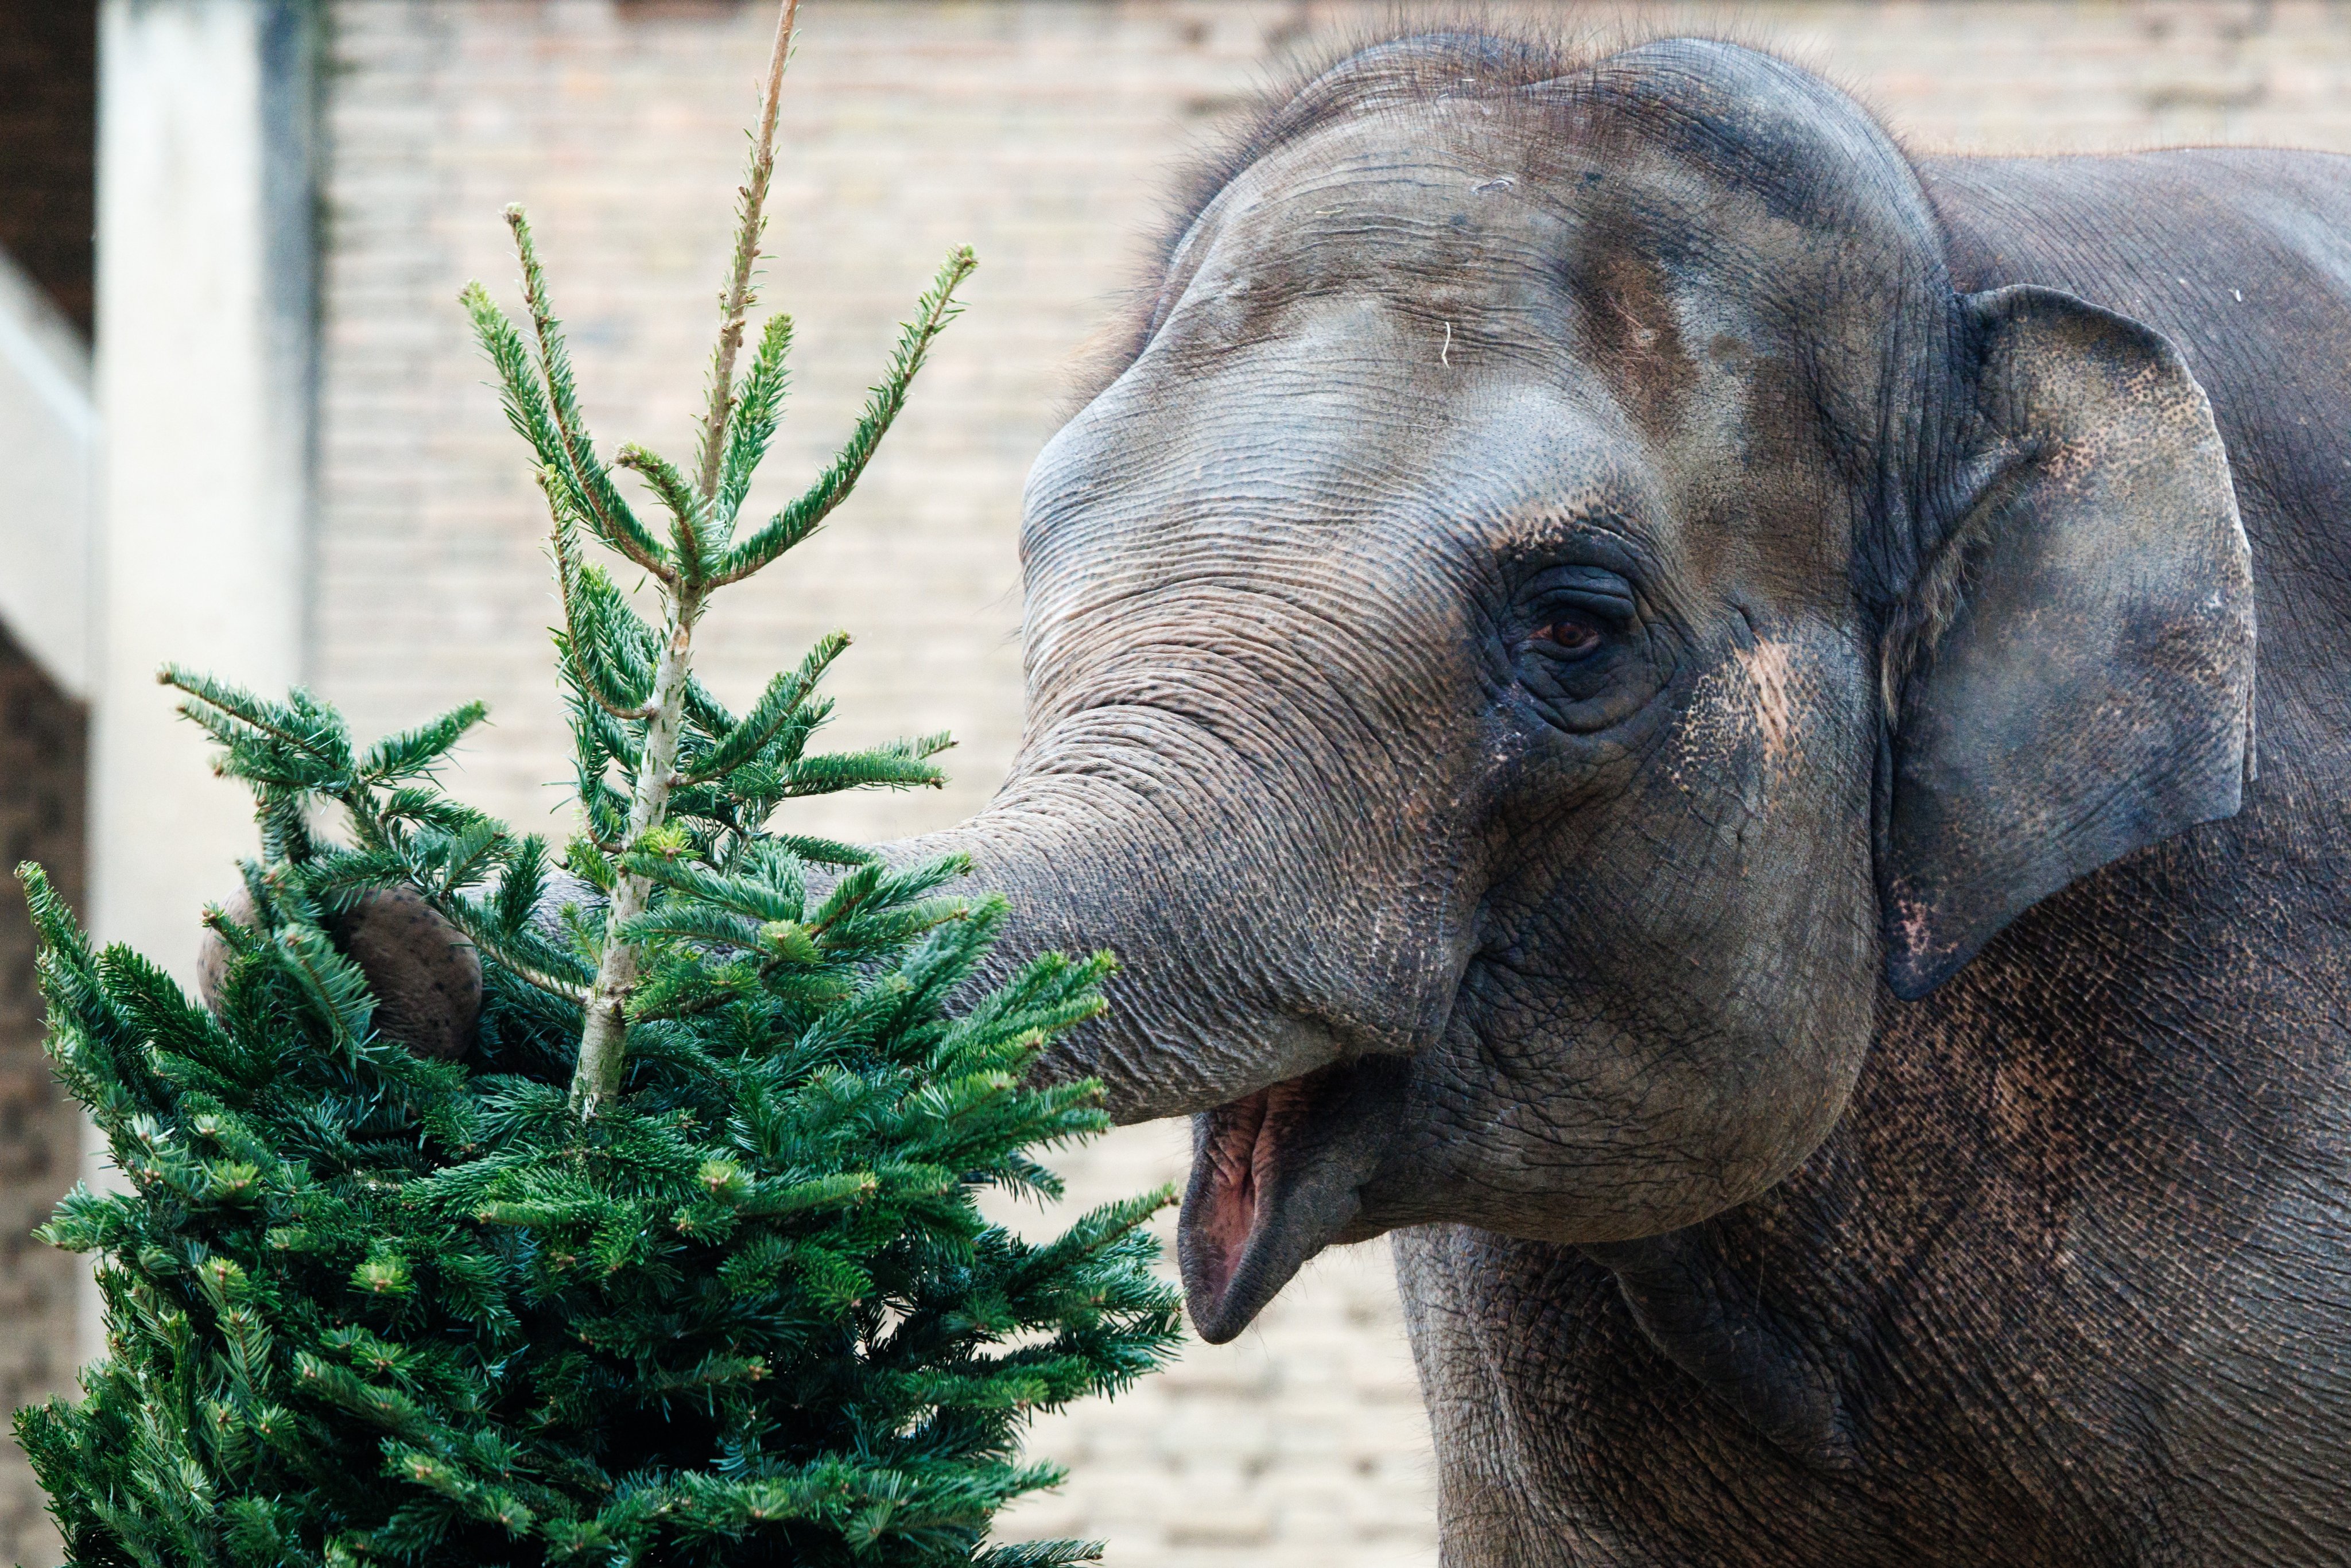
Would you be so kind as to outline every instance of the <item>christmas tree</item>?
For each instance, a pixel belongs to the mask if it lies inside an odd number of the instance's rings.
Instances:
[[[684,468],[626,445],[607,464],[588,433],[529,227],[513,212],[527,313],[517,327],[476,286],[465,298],[548,500],[564,622],[556,637],[575,740],[580,831],[560,855],[452,799],[435,778],[479,706],[360,747],[332,707],[300,691],[276,702],[176,668],[163,674],[256,799],[261,841],[235,909],[214,909],[210,1007],[131,950],[94,950],[36,867],[23,872],[41,939],[56,1068],[106,1136],[129,1190],[70,1195],[44,1237],[97,1257],[110,1343],[75,1400],[21,1412],[17,1426],[77,1564],[987,1564],[1001,1568],[1091,1560],[1088,1543],[987,1544],[996,1511],[1057,1477],[1017,1450],[1029,1414],[1124,1385],[1168,1353],[1177,1320],[1144,1223],[1169,1193],[1109,1205],[1038,1245],[986,1220],[980,1195],[1060,1196],[1035,1154],[1102,1131],[1097,1086],[1026,1081],[1042,1042],[1099,1012],[1108,958],[1041,957],[972,1000],[963,995],[1005,917],[1000,901],[956,893],[963,863],[894,864],[774,822],[789,800],[846,789],[935,784],[940,737],[844,755],[810,749],[829,708],[816,687],[846,639],[829,637],[736,715],[694,676],[694,634],[713,594],[783,557],[847,497],[893,421],[974,263],[958,250],[921,300],[850,439],[806,492],[755,528],[737,519],[782,408],[789,321],[770,320],[742,367],[793,6],[785,6],[753,149],[697,453]],[[659,614],[641,616],[596,551],[645,575]],[[641,520],[615,473],[633,473],[666,518]]]

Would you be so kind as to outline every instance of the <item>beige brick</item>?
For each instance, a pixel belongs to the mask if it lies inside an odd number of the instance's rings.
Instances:
[[[35,984],[33,937],[18,886],[13,877],[0,882],[0,1410],[37,1402],[69,1387],[77,1269],[73,1260],[33,1241],[29,1232],[45,1219],[75,1175],[78,1121],[50,1075],[40,1047],[42,1007]],[[78,904],[82,889],[84,751],[82,709],[62,697],[27,656],[0,631],[0,866],[34,859],[47,867],[62,894]],[[13,1437],[0,1434],[0,1561],[47,1568],[61,1555],[59,1540],[44,1513],[44,1500]]]

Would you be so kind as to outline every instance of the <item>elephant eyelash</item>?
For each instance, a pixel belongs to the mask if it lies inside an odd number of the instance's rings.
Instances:
[[[1603,632],[1625,630],[1636,617],[1635,604],[1629,592],[1622,594],[1587,590],[1549,592],[1533,602],[1526,618],[1529,624],[1540,630],[1562,620],[1589,621]]]
[[[1636,599],[1633,584],[1618,572],[1598,565],[1558,564],[1537,572],[1522,581],[1516,596],[1529,620],[1537,623],[1559,613],[1581,613],[1620,626],[1635,617]]]

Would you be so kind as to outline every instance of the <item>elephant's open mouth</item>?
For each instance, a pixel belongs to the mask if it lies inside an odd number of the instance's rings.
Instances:
[[[1237,1336],[1309,1259],[1333,1241],[1361,1239],[1375,1232],[1355,1225],[1361,1207],[1359,1193],[1388,1145],[1405,1065],[1404,1057],[1374,1057],[1333,1065],[1270,1086],[1196,1117],[1194,1166],[1182,1208],[1178,1257],[1195,1329],[1210,1343],[1222,1343]]]

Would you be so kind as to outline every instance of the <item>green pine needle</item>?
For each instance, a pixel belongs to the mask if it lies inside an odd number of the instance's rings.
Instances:
[[[1145,1224],[1171,1192],[1104,1205],[1045,1243],[1025,1242],[980,1213],[984,1192],[1053,1201],[1062,1184],[1036,1156],[1105,1129],[1095,1084],[1031,1085],[1039,1052],[1099,1013],[1111,961],[1046,956],[970,994],[1007,916],[1001,900],[965,893],[963,859],[892,867],[866,849],[770,825],[787,801],[843,789],[937,786],[945,735],[838,755],[809,752],[831,707],[817,688],[848,640],[829,635],[737,717],[692,676],[690,638],[710,592],[777,561],[848,497],[899,412],[974,263],[958,249],[919,303],[851,436],[807,492],[739,542],[734,524],[782,412],[790,324],[772,319],[737,378],[772,144],[755,145],[695,476],[633,446],[618,451],[673,517],[666,545],[638,522],[593,445],[528,225],[513,212],[528,327],[472,287],[463,298],[549,506],[580,828],[561,856],[449,796],[441,775],[485,711],[474,703],[359,749],[336,710],[300,690],[276,701],[177,667],[162,674],[255,798],[261,854],[244,865],[245,913],[209,912],[219,972],[208,1008],[128,949],[96,951],[38,867],[23,866],[57,1073],[105,1135],[128,1191],[69,1194],[40,1237],[97,1259],[110,1353],[84,1373],[79,1397],[20,1411],[16,1426],[78,1568],[463,1568],[463,1564],[1051,1568],[1097,1558],[1092,1542],[988,1543],[997,1512],[1061,1477],[1018,1453],[1033,1414],[1127,1385],[1171,1354],[1178,1315]],[[385,1032],[414,990],[376,989],[336,934],[390,892],[422,899],[476,950],[483,983],[479,1020],[462,1061],[423,1061]],[[580,1113],[583,1041],[620,1017],[614,1089]],[[651,574],[660,624],[641,615],[590,544]]]
[[[914,316],[903,325],[885,378],[872,389],[849,441],[807,492],[721,559],[710,578],[714,585],[725,585],[753,574],[806,538],[849,496],[904,406],[909,387],[924,363],[934,340],[960,311],[953,293],[977,266],[968,246],[952,251],[930,287],[918,300]]]

